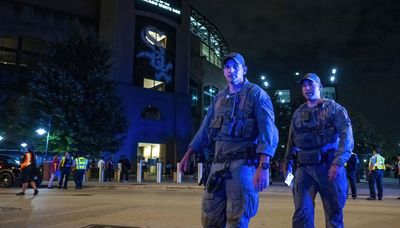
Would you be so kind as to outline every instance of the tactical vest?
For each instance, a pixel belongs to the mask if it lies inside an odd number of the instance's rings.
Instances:
[[[72,166],[72,161],[71,157],[69,157],[63,156],[62,158],[61,165],[59,166],[63,167],[67,167],[68,168]]]
[[[296,146],[300,149],[308,150],[312,150],[319,149],[329,144],[333,148],[337,148],[338,144],[338,134],[334,126],[333,121],[333,116],[328,107],[328,106],[333,104],[327,100],[323,100],[322,102],[312,109],[306,108],[306,103],[301,107],[296,114],[293,124],[294,136],[293,140],[294,140]]]
[[[76,169],[81,170],[83,170],[87,168],[87,164],[88,160],[87,159],[83,157],[80,157],[75,159]]]
[[[257,122],[255,118],[254,107],[255,106],[254,101],[250,101],[249,96],[252,90],[256,88],[254,84],[246,83],[239,92],[235,94],[225,95],[221,93],[217,96],[214,108],[214,117],[211,122],[209,131],[212,139],[215,141],[250,141],[255,140],[258,134]]]

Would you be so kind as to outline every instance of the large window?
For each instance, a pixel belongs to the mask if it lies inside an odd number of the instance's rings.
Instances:
[[[205,115],[207,111],[209,106],[211,105],[213,99],[217,94],[219,91],[219,89],[213,86],[209,85],[208,86],[204,86],[203,98],[204,102],[204,107],[203,111]]]
[[[201,46],[200,48],[202,56],[205,56],[208,61],[220,68],[221,66],[221,60],[228,52],[228,47],[226,42],[222,35],[212,23],[208,21],[205,17],[192,7],[190,21],[190,29],[192,33],[196,36],[200,38],[201,42]]]
[[[0,37],[0,64],[9,65],[13,65],[22,67],[26,67],[31,66],[37,63],[38,59],[46,52],[47,48],[47,44],[45,41],[37,39],[22,37]]]
[[[202,43],[201,44],[201,55],[205,57],[206,57],[207,60],[216,66],[220,68],[221,68],[221,61],[219,57],[214,53],[212,49],[209,48],[206,44]]]
[[[143,86],[144,88],[160,91],[165,91],[165,83],[161,81],[154,80],[146,78],[144,78],[143,83],[144,83]]]
[[[18,91],[23,93],[26,88],[28,80],[29,73],[39,60],[45,53],[48,47],[47,42],[42,40],[24,37],[0,37],[0,90],[7,90]]]

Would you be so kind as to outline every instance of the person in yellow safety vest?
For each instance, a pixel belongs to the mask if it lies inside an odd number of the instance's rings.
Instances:
[[[79,152],[77,157],[75,160],[76,176],[75,174],[76,185],[75,189],[82,189],[82,184],[84,175],[88,167],[88,159],[87,159],[83,156],[81,152]]]
[[[383,190],[382,185],[383,173],[385,169],[385,158],[380,155],[381,151],[381,148],[376,148],[378,149],[373,150],[373,154],[369,161],[369,179],[370,197],[367,198],[367,200],[376,200],[375,184],[375,182],[378,190],[378,200],[382,200]]]
[[[36,184],[34,180],[34,173],[36,170],[36,156],[34,152],[34,149],[29,146],[28,146],[27,150],[23,156],[21,158],[21,162],[20,166],[21,170],[21,176],[22,188],[21,192],[17,193],[18,196],[25,195],[25,190],[27,189],[29,182],[34,190],[34,194],[32,195],[37,195],[39,191],[37,189]]]

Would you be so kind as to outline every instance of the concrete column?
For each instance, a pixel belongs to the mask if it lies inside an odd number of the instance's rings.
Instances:
[[[134,53],[134,40],[135,36],[134,32],[135,26],[134,1],[130,0],[102,0],[101,3],[99,31],[100,38],[108,43],[112,47],[113,51],[112,59],[114,64],[112,66],[112,73],[117,82],[127,84],[132,84],[133,63]]]

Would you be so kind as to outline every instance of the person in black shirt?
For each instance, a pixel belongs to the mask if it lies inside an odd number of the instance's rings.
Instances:
[[[347,162],[346,169],[347,173],[347,177],[349,181],[352,195],[352,198],[355,199],[357,198],[357,188],[356,184],[357,168],[359,161],[357,156],[358,155],[353,152],[352,151],[351,156]]]
[[[125,155],[122,155],[122,171],[121,180],[128,181],[129,179],[129,173],[130,167],[131,169],[130,163],[128,159]]]

